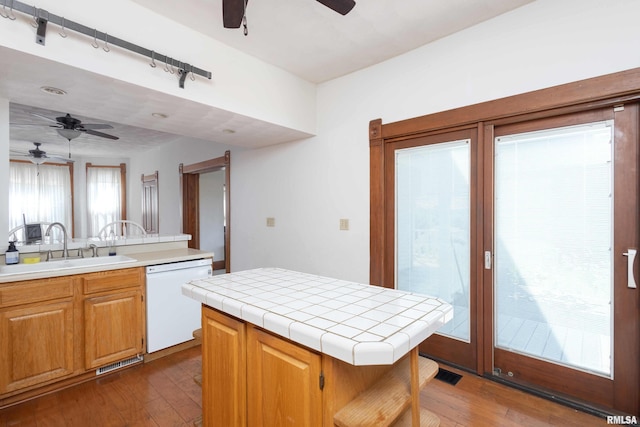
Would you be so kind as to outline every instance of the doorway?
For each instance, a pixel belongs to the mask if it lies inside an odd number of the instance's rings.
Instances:
[[[189,248],[208,250],[214,252],[214,260],[213,264],[214,272],[231,272],[230,243],[230,178],[231,160],[230,151],[226,151],[224,156],[188,165],[179,165],[182,210],[182,232],[192,236],[189,244]]]

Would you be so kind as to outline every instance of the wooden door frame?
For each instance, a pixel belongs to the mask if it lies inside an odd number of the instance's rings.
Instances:
[[[230,187],[231,161],[231,155],[228,149],[223,156],[188,165],[179,164],[180,186],[181,215],[182,233],[189,234],[193,237],[189,242],[189,248],[199,248],[200,243],[199,208],[199,174],[223,170],[225,171],[225,214],[226,222],[224,242],[225,243],[224,266],[218,266],[225,269],[229,274],[231,263],[230,251],[231,231],[231,219],[230,215],[231,207],[230,201],[231,185]]]
[[[393,234],[386,227],[385,214],[395,202],[388,195],[387,187],[394,184],[385,176],[385,163],[392,161],[385,149],[386,144],[397,140],[408,139],[435,133],[459,129],[468,126],[478,126],[480,139],[485,139],[492,134],[492,126],[554,116],[606,107],[612,107],[640,100],[640,67],[628,70],[459,108],[386,124],[380,119],[371,120],[369,124],[370,166],[370,283],[379,286],[393,287],[385,260],[388,256],[387,252],[394,250]],[[487,338],[492,336],[493,303],[490,276],[486,270],[480,269],[475,278],[482,297],[478,299],[478,343],[486,343],[479,350],[476,371],[479,375],[491,375],[493,364],[492,345],[486,345]],[[625,393],[614,390],[618,409],[636,414],[640,411],[640,393],[636,388]],[[491,234],[486,225],[479,225],[478,238],[477,256],[493,249]],[[627,325],[624,332],[629,341],[626,347],[640,353],[640,325]],[[485,192],[477,201],[483,204],[485,200],[492,200],[490,192],[485,184]],[[640,373],[636,372],[625,381],[640,384]],[[630,304],[640,307],[640,297],[637,291]],[[491,155],[490,149],[480,154],[487,160]],[[482,224],[486,222],[480,214],[477,219]]]

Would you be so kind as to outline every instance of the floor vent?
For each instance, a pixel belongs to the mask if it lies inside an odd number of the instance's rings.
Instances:
[[[462,376],[456,373],[449,371],[445,369],[439,368],[438,372],[435,377],[437,379],[447,383],[455,386],[462,377]]]
[[[97,369],[96,371],[96,375],[100,375],[123,367],[138,363],[143,361],[143,356],[138,355],[131,358],[114,363]]]

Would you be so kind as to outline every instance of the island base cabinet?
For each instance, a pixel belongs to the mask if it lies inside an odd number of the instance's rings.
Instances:
[[[306,427],[402,426],[407,425],[436,427],[439,423],[438,417],[419,407],[419,391],[437,374],[438,366],[435,362],[419,356],[416,347],[408,355],[392,365],[355,366],[318,352],[271,333],[257,326],[203,305],[202,310],[202,346],[203,426],[208,427],[218,426],[231,427],[277,427],[281,426]]]
[[[0,310],[0,387],[0,394],[11,392],[16,390],[62,378],[74,373],[73,301],[63,301],[24,308],[18,307]]]
[[[225,315],[203,305],[202,314],[202,335],[203,339],[202,352],[203,427],[221,426],[236,427],[246,427],[246,389],[247,385],[246,374],[246,324],[229,316]]]
[[[248,382],[248,425],[258,427],[281,426],[315,427],[322,425],[321,356],[316,353],[265,332],[250,325],[248,329],[248,362],[247,366]]]

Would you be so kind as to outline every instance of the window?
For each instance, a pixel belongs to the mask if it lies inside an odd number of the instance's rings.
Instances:
[[[121,164],[118,166],[95,166],[88,162],[86,166],[87,184],[87,212],[88,236],[97,236],[101,229],[112,222],[126,219],[126,210],[125,205],[126,195],[125,191],[126,185],[126,164]],[[122,231],[114,227],[113,230],[116,235],[123,235]]]
[[[72,186],[73,177],[71,164],[46,164],[36,165],[29,162],[10,161],[9,182],[9,231],[25,223],[42,223],[59,222],[63,224],[67,230],[69,235],[73,235]],[[21,241],[26,240],[21,230],[15,237]]]

